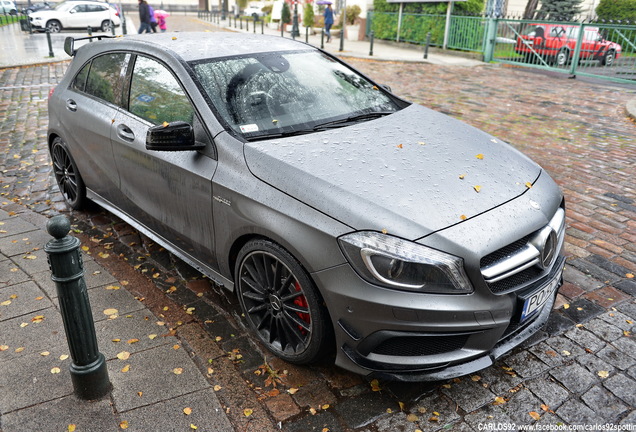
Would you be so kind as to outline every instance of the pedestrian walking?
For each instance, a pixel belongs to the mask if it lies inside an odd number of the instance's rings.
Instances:
[[[138,0],[139,6],[139,10],[140,26],[137,34],[141,34],[145,32],[150,33],[152,32],[150,17],[150,12],[148,3],[144,0]]]
[[[153,10],[152,6],[148,5],[149,10],[150,14],[150,25],[153,33],[156,33],[157,31],[157,27],[158,23],[157,18],[156,19],[154,8]]]
[[[333,10],[331,4],[327,4],[326,8],[323,15],[324,17],[325,34],[327,35],[327,42],[331,42],[331,37],[330,30],[334,22]]]

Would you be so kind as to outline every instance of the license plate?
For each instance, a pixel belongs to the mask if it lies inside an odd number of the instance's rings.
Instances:
[[[521,317],[521,321],[523,321],[530,316],[542,308],[542,307],[552,295],[559,283],[561,277],[557,277],[544,287],[538,291],[525,298]]]

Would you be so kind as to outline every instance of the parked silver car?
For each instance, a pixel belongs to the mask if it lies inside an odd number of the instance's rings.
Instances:
[[[101,1],[79,0],[66,0],[56,5],[53,9],[44,9],[33,12],[29,15],[30,22],[34,29],[38,31],[44,31],[48,29],[51,33],[57,33],[64,29],[79,29],[86,30],[88,26],[95,30],[100,29],[104,32],[111,32],[113,27],[119,27],[121,23],[118,10],[107,3]]]
[[[264,346],[286,361],[303,364],[334,358],[337,365],[363,375],[404,380],[435,380],[466,374],[488,367],[494,360],[538,331],[547,320],[562,279],[565,215],[563,194],[541,167],[496,138],[447,116],[404,100],[330,55],[303,43],[277,37],[223,33],[178,33],[108,39],[86,44],[76,51],[68,37],[66,51],[75,55],[68,71],[50,97],[48,143],[59,188],[70,208],[79,209],[89,199],[108,209],[237,295],[250,328]]]

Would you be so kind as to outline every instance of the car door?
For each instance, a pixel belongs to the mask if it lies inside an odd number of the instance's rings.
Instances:
[[[83,4],[79,4],[72,7],[65,15],[62,23],[63,27],[76,28],[87,27],[86,19],[87,13],[87,5]]]
[[[120,208],[155,233],[192,256],[212,266],[216,265],[214,253],[214,229],[212,217],[212,181],[217,165],[213,144],[188,97],[177,79],[165,65],[154,59],[139,55],[135,59],[130,76],[127,109],[118,111],[112,126],[111,136],[121,184]],[[193,124],[197,141],[206,143],[206,149],[199,151],[147,151],[145,144],[147,131],[150,127],[178,120]]]
[[[132,55],[119,52],[99,55],[81,67],[68,88],[63,90],[62,99],[64,106],[64,114],[62,120],[63,134],[86,185],[90,190],[108,201],[112,200],[119,187],[119,178],[114,161],[110,137],[112,124],[121,105],[127,67]]]

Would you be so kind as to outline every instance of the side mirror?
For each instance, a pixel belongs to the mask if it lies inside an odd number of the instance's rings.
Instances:
[[[154,126],[148,129],[146,139],[146,149],[158,151],[184,151],[204,149],[206,143],[196,142],[195,140],[193,127],[188,123],[181,121],[175,121],[168,124]]]
[[[64,47],[64,51],[71,57],[75,55],[74,46],[74,38],[72,37],[67,37],[65,38]]]

